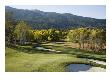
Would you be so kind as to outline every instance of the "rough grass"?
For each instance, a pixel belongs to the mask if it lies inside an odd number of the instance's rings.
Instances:
[[[36,71],[45,72],[63,72],[67,69],[65,67],[70,64],[72,63],[89,64],[91,65],[100,67],[105,68],[105,66],[103,65],[98,64],[91,62],[86,61],[85,59],[79,58],[77,56],[79,52],[79,51],[76,50],[72,48],[70,48],[61,43],[50,43],[46,44],[42,44],[43,47],[51,48],[57,50],[62,51],[60,52],[51,52],[47,51],[37,50],[33,48],[31,47],[33,46],[19,46],[12,48],[10,48],[6,47],[6,62],[5,66],[6,66],[5,68],[6,72],[38,72]],[[86,52],[81,51],[82,54]],[[91,53],[88,54],[91,55]],[[97,55],[99,54],[95,54]],[[101,58],[101,57],[98,57],[100,58]],[[102,55],[99,55],[100,56]]]
[[[54,43],[56,42],[53,43],[43,44],[43,47],[48,48],[55,49],[56,50],[63,51],[60,53],[65,54],[69,54],[77,56],[79,58],[85,58],[97,60],[104,61],[106,61],[106,53],[98,53],[90,51],[83,50],[74,48],[73,49],[71,45],[73,45],[73,44],[69,42],[70,43]]]

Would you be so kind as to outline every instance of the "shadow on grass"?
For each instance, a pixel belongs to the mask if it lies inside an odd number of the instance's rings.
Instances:
[[[61,54],[68,54],[75,55],[79,58],[83,58],[92,59],[103,61],[106,61],[106,55],[101,53],[88,51],[83,50],[69,47],[65,47],[53,45],[43,45],[43,47],[48,48],[50,48],[61,51]]]
[[[17,50],[17,51],[26,53],[31,54],[37,54],[35,53],[39,54],[37,53],[48,54],[57,54],[61,52],[53,52],[46,50],[40,50],[30,47],[17,46],[15,47],[10,47],[13,49]]]
[[[23,52],[31,54],[40,54],[38,53],[43,54],[67,54],[74,55],[78,58],[82,58],[93,59],[102,61],[106,61],[106,57],[104,55],[100,54],[102,55],[99,54],[101,53],[97,54],[93,52],[83,50],[79,49],[72,48],[68,47],[59,46],[55,45],[41,45],[40,43],[40,47],[46,48],[47,49],[51,49],[61,51],[61,52],[50,51],[46,50],[39,50],[34,47],[33,46],[35,45],[25,46],[20,46],[10,47],[20,52]]]
[[[48,48],[56,48],[54,49],[60,48],[64,53],[65,49],[66,51],[70,50],[68,51],[79,52],[87,53],[100,55],[105,55],[106,54],[106,50],[104,50],[101,52],[88,51],[86,50],[75,48],[65,46],[57,45],[53,45],[55,44],[51,45],[42,45],[43,47]]]

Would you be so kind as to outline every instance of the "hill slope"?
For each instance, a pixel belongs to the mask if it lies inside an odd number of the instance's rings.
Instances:
[[[7,6],[6,5],[5,10],[6,12],[10,12],[12,13],[14,18],[16,21],[20,20],[24,20],[29,23],[29,25],[36,29],[42,29],[42,28],[44,29],[52,27],[57,28],[69,28],[82,26],[87,27],[101,27],[105,28],[106,26],[106,20],[104,19],[96,19],[87,17],[77,16],[69,13],[59,14],[61,13],[51,12],[45,12],[38,10],[30,10],[18,9]]]

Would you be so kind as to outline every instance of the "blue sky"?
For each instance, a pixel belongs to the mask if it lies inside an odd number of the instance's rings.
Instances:
[[[100,19],[105,19],[106,17],[106,6],[102,5],[12,5],[9,7],[12,7],[20,9],[30,9],[28,10],[36,9],[47,12],[51,12],[64,13],[69,13],[80,16],[88,17]]]

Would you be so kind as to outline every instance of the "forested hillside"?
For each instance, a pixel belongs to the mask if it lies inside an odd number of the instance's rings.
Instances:
[[[62,29],[75,28],[80,26],[84,27],[95,28],[97,27],[104,28],[106,27],[106,20],[104,19],[100,19],[90,18],[86,17],[78,16],[68,13],[62,13],[64,14],[53,12],[45,12],[38,10],[28,10],[18,9],[7,6],[5,7],[5,11],[10,13],[13,14],[13,18],[17,23],[19,20],[23,20],[27,22],[32,28],[36,29],[40,29],[55,28]]]

